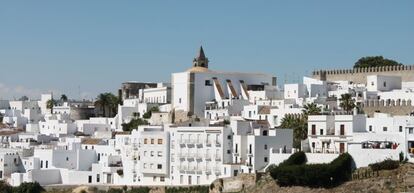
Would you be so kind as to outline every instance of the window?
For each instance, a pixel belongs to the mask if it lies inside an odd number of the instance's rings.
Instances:
[[[158,151],[157,155],[159,156],[157,157],[162,157],[162,152],[160,151]]]
[[[230,134],[229,136],[228,134],[227,139],[231,140],[231,138],[232,138]]]
[[[316,135],[316,125],[314,124],[312,124],[312,128],[311,133],[312,135]]]
[[[386,132],[387,131],[387,127],[383,127],[383,131]]]
[[[403,126],[399,126],[399,132],[403,132]]]
[[[157,169],[162,169],[162,164],[157,164]]]
[[[163,139],[158,139],[158,144],[163,144]]]
[[[414,128],[409,128],[409,134],[413,134],[414,132]]]
[[[161,176],[160,179],[161,182],[164,182],[165,181],[165,177]]]
[[[320,129],[320,135],[323,135],[323,129]]]
[[[371,82],[371,86],[374,86],[374,82]]]
[[[45,168],[48,168],[48,161],[46,160]]]
[[[268,162],[268,157],[264,157],[264,162]]]
[[[156,182],[156,178],[158,177],[154,176],[153,179],[154,182]]]
[[[205,86],[211,86],[212,85],[211,80],[205,80]]]
[[[66,161],[69,161],[69,159],[70,158],[66,157]]]
[[[385,88],[386,86],[386,82],[384,80],[383,85]]]
[[[154,139],[151,139],[151,144],[154,144]]]
[[[180,99],[179,97],[179,103],[183,102],[182,101],[181,97]]]
[[[345,135],[345,126],[346,125],[342,124],[340,126],[340,135]]]
[[[147,138],[144,139],[144,144],[147,144],[148,142]]]
[[[269,149],[268,148],[267,144],[265,144],[264,147],[265,150]]]
[[[372,131],[372,125],[369,125],[369,131]]]
[[[155,156],[154,155],[154,151],[151,151],[150,154],[151,157]]]
[[[92,176],[88,176],[88,183],[92,183]]]
[[[96,182],[99,183],[100,181],[100,175],[98,173],[96,177]]]
[[[227,154],[231,154],[231,150],[227,150]]]

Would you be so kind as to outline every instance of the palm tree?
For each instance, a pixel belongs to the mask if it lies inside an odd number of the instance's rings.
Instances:
[[[116,113],[119,102],[119,99],[114,94],[110,93],[102,93],[97,96],[97,100],[95,102],[95,106],[99,106],[102,110],[103,115],[104,117],[109,116],[113,116],[115,112]]]
[[[107,107],[108,103],[109,103],[108,98],[106,93],[102,93],[97,96],[97,100],[95,102],[95,106],[99,106],[102,110],[102,113],[104,117],[106,116],[105,109]]]
[[[53,112],[53,108],[56,104],[56,101],[52,99],[49,99],[46,104],[46,108],[49,109],[50,109],[51,115]]]
[[[306,116],[294,117],[296,116],[286,115],[282,120],[281,127],[284,128],[289,128],[293,129],[293,136],[294,138],[293,143],[293,147],[298,148],[300,148],[301,144],[301,141],[307,138],[307,118]]]
[[[64,94],[62,94],[60,98],[61,101],[66,102],[68,101],[68,97]]]
[[[340,106],[341,108],[349,113],[351,111],[356,107],[354,99],[353,100],[351,94],[347,94],[349,93],[345,94],[342,94],[340,100]]]
[[[319,107],[314,103],[311,103],[304,105],[303,113],[305,116],[312,115],[320,115],[321,113],[321,108]]]

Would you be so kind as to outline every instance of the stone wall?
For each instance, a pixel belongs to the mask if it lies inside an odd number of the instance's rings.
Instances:
[[[407,100],[366,100],[362,105],[361,103],[361,107],[365,114],[372,117],[373,116],[375,112],[388,113],[394,116],[395,115],[408,115],[414,112],[414,107],[411,101],[412,100],[405,101]]]
[[[235,177],[223,178],[215,180],[210,186],[210,193],[224,193],[237,192],[241,192],[249,188],[254,187],[256,186],[256,182],[264,175],[260,173],[256,173],[258,174],[239,174],[239,175]]]
[[[390,66],[374,67],[360,68],[348,69],[326,70],[317,70],[312,73],[312,77],[321,80],[333,81],[346,80],[351,81],[355,83],[366,84],[366,77],[369,75],[385,75],[400,76],[402,77],[402,81],[407,82],[414,81],[414,65],[409,66]]]

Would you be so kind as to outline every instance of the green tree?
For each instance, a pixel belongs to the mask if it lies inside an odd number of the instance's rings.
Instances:
[[[305,105],[304,106],[303,113],[305,116],[312,115],[320,115],[321,113],[321,108],[319,107],[314,103],[309,103]]]
[[[103,116],[106,117],[111,117],[115,115],[116,114],[118,105],[120,100],[114,94],[110,93],[102,93],[98,95],[96,100],[95,102],[95,106],[101,108]]]
[[[66,102],[68,101],[68,97],[64,94],[62,94],[60,98],[61,101]]]
[[[293,129],[293,147],[296,148],[300,148],[301,146],[301,141],[307,138],[307,117],[305,116],[299,116],[297,117],[289,115],[287,115],[282,119],[281,126],[283,128],[289,128]]]
[[[340,106],[341,108],[349,113],[350,112],[356,107],[354,99],[353,100],[351,94],[345,93],[347,94],[342,94],[340,100]]]
[[[123,123],[122,126],[123,131],[132,131],[133,129],[137,129],[138,127],[138,126],[142,125],[146,125],[150,124],[145,120],[140,118],[136,118],[132,119],[129,123]]]
[[[159,108],[156,106],[155,106],[150,109],[150,110],[143,114],[143,118],[147,119],[151,118],[153,112],[159,112]]]
[[[401,66],[402,64],[393,60],[389,59],[383,58],[383,56],[366,56],[368,57],[363,57],[361,58],[355,63],[354,68],[374,67],[387,66]]]
[[[50,111],[52,114],[53,112],[53,108],[56,104],[56,101],[52,98],[53,99],[49,99],[46,104],[46,108],[51,110]]]

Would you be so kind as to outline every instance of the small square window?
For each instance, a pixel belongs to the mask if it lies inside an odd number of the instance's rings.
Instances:
[[[162,164],[157,164],[157,169],[162,169]]]
[[[383,127],[383,131],[387,131],[388,130],[387,127]]]
[[[212,85],[211,80],[205,80],[205,86],[211,86]]]
[[[403,132],[403,126],[399,126],[399,132]]]

